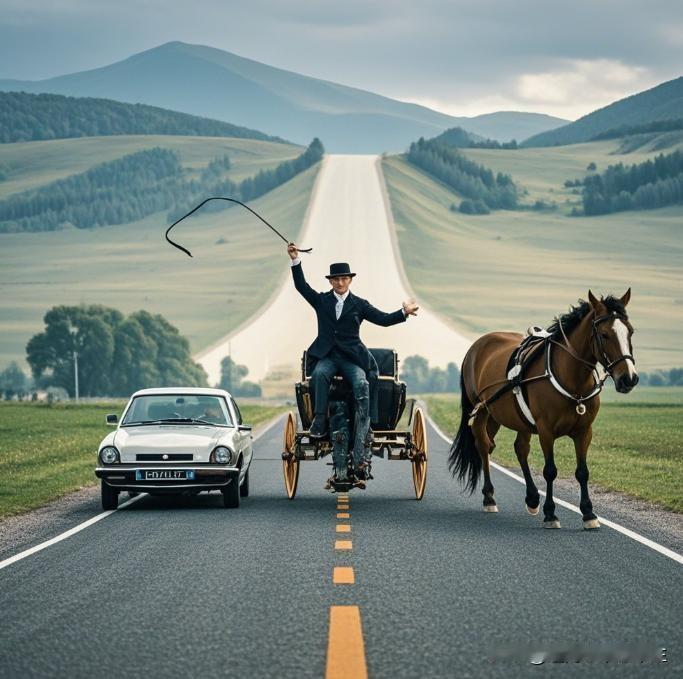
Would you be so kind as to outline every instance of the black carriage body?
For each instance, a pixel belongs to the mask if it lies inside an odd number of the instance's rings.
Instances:
[[[377,375],[371,378],[371,451],[373,455],[392,460],[410,460],[416,499],[421,500],[425,490],[428,456],[425,419],[421,408],[415,406],[415,399],[406,399],[406,385],[399,380],[397,354],[394,350],[373,348],[369,350],[377,365]],[[329,437],[315,439],[310,436],[309,430],[313,417],[313,397],[310,378],[311,368],[306,351],[301,362],[301,381],[295,384],[295,389],[299,418],[299,428],[294,413],[290,412],[286,418],[282,458],[286,492],[290,500],[296,496],[300,463],[307,460],[317,460],[332,453],[334,458],[339,452],[332,449],[340,443],[338,438],[333,444]],[[330,426],[337,432],[343,432],[344,440],[348,442],[353,441],[353,398],[350,388],[342,377],[336,376],[330,387]],[[337,492],[359,485],[358,480],[336,481],[329,479],[327,488],[333,488]],[[399,422],[403,422],[402,428],[398,429]],[[403,417],[407,406],[407,415]]]
[[[378,365],[378,376],[372,380],[370,409],[371,415],[371,430],[376,431],[394,430],[404,412],[406,402],[406,384],[399,381],[398,370],[398,355],[393,349],[371,348],[370,352]],[[302,427],[307,430],[310,426],[313,416],[313,396],[310,381],[310,362],[306,351],[302,358],[302,380],[295,385],[296,400]],[[347,382],[340,377],[335,377],[330,388],[330,401],[346,400],[352,408],[352,395]]]

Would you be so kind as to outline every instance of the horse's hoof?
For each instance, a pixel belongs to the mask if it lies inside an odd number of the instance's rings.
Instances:
[[[529,506],[525,504],[525,506],[527,513],[533,516],[537,515],[539,513],[540,507],[538,506],[534,508],[530,507]]]
[[[586,530],[591,530],[600,528],[600,524],[598,519],[596,518],[597,519],[592,519],[584,521],[583,524],[583,528]]]
[[[557,520],[549,521],[544,521],[543,526],[544,528],[549,529],[560,529],[561,527],[560,521],[556,519]]]
[[[484,511],[488,513],[496,513],[499,511],[497,505],[493,504],[494,505],[484,505]]]

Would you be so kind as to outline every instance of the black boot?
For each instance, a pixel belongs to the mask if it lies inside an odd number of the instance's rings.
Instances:
[[[311,438],[324,438],[327,434],[327,423],[325,415],[316,414],[311,425],[309,430],[309,434]]]

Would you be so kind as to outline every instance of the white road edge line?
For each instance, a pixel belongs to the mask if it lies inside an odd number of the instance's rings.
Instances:
[[[619,524],[599,516],[598,518],[601,524],[607,526],[620,533],[636,541],[673,560],[680,564],[683,564],[683,555],[680,554],[653,541]],[[490,460],[490,465],[499,471],[514,479],[522,484],[526,485],[523,477],[519,476],[508,469]],[[453,439],[448,438],[428,414],[427,419],[436,432],[444,441],[450,445]],[[557,504],[578,514],[582,514],[580,508],[570,503],[555,497],[554,500]],[[539,490],[540,495],[547,496],[544,491]]]
[[[60,534],[55,537],[8,558],[0,562],[0,570],[37,552],[38,552],[71,536],[96,523],[119,510],[108,510],[103,512]],[[131,498],[119,506],[119,509],[127,507],[142,498],[145,494]]]
[[[134,497],[119,505],[118,509],[105,511],[50,539],[21,552],[0,562],[0,570],[12,564],[68,538],[77,533],[109,516],[119,510],[129,506],[147,495],[145,493]],[[285,415],[278,415],[252,440],[256,441],[278,424]]]

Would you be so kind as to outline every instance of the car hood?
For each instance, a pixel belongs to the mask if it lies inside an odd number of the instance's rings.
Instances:
[[[120,454],[122,462],[136,462],[138,454],[193,454],[193,461],[208,462],[211,451],[219,444],[231,447],[233,430],[228,428],[205,425],[145,425],[133,427],[118,428],[114,438],[114,443]]]

